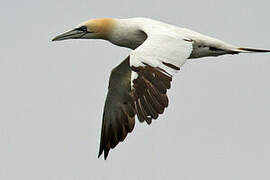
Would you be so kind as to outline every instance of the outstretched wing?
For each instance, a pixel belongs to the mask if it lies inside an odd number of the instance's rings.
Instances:
[[[165,108],[168,106],[168,98],[166,94],[167,90],[170,88],[173,75],[179,71],[181,66],[183,65],[190,56],[192,49],[192,40],[169,31],[163,31],[159,29],[158,33],[153,32],[153,27],[145,31],[148,37],[145,42],[130,54],[130,63],[132,71],[131,81],[132,83],[132,91],[135,107],[135,111],[140,122],[146,121],[150,125],[153,119],[157,119],[159,115],[163,113]]]
[[[133,130],[135,123],[135,113],[141,122],[145,121],[149,124],[161,114],[168,105],[168,98],[166,94],[167,90],[171,87],[172,76],[176,73],[185,62],[190,55],[192,50],[192,45],[190,40],[177,35],[173,35],[167,32],[158,33],[160,34],[150,34],[145,42],[135,50],[131,52],[130,56],[126,59],[112,71],[109,82],[109,88],[105,104],[103,116],[101,135],[99,154],[99,158],[104,151],[104,158],[106,159],[110,150],[114,148],[118,143],[124,140],[128,133],[129,133]]]
[[[103,116],[101,135],[100,145],[98,157],[104,152],[104,158],[106,159],[108,155],[110,149],[114,148],[117,144],[125,139],[128,133],[129,133],[133,130],[135,123],[135,118],[134,105],[133,100],[131,94],[131,84],[130,86],[131,71],[129,63],[129,57],[127,57],[122,63],[112,70],[110,77],[107,97],[106,99]]]

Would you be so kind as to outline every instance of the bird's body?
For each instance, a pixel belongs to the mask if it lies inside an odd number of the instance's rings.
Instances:
[[[154,20],[145,18],[118,19],[106,18],[85,21],[74,29],[56,37],[52,40],[79,39],[102,39],[107,40],[118,46],[125,47],[132,49],[129,57],[113,70],[110,79],[109,86],[109,90],[105,104],[103,117],[99,157],[104,150],[104,157],[106,158],[110,149],[115,147],[119,141],[123,141],[128,133],[132,131],[135,122],[134,118],[136,114],[141,122],[145,121],[149,124],[161,114],[168,105],[168,98],[166,94],[171,85],[172,77],[179,71],[181,66],[190,58],[197,58],[209,56],[217,56],[227,54],[233,54],[255,52],[270,52],[270,50],[243,48],[238,47],[188,29],[179,27]]]
[[[152,34],[157,33],[157,35],[162,32],[174,37],[185,38],[193,41],[193,49],[191,58],[197,58],[207,56],[216,56],[226,54],[226,52],[234,50],[238,52],[244,52],[236,49],[237,47],[216,39],[196,32],[185,28],[182,28],[172,25],[154,20],[146,18],[132,18],[128,19],[104,19],[100,21],[105,21],[110,22],[105,24],[109,24],[112,29],[104,39],[105,39],[118,46],[126,47],[134,50],[143,43],[146,39],[148,35]],[[223,52],[217,52],[216,49],[223,50]],[[212,49],[208,47],[212,47],[214,49],[210,50]]]

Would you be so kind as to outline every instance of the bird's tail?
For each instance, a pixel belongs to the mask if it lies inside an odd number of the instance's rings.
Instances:
[[[248,48],[236,48],[235,51],[239,53],[263,53],[270,52],[270,49],[262,49]]]

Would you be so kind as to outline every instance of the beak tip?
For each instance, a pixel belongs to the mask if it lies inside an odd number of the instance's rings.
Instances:
[[[50,41],[57,41],[57,39],[59,38],[55,37]]]
[[[81,37],[81,36],[85,34],[84,32],[76,30],[77,29],[73,29],[73,30],[66,32],[55,37],[50,41],[60,41],[70,39],[77,39]]]

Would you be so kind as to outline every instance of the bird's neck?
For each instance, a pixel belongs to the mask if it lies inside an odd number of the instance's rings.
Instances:
[[[122,47],[126,47],[131,49],[135,49],[145,41],[147,37],[145,33],[140,29],[140,25],[134,21],[133,21],[130,19],[116,19],[116,22],[110,34],[108,35],[107,40],[114,44]]]

